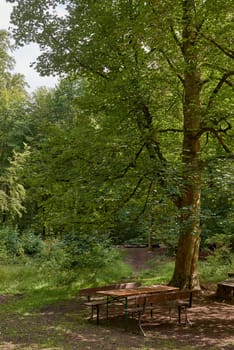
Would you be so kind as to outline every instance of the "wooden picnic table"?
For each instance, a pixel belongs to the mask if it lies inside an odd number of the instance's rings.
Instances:
[[[141,287],[126,289],[120,289],[108,290],[98,291],[97,294],[103,295],[107,297],[107,305],[108,303],[108,298],[120,299],[123,298],[125,299],[125,310],[129,309],[128,308],[128,298],[133,297],[143,296],[155,294],[159,294],[177,291],[179,290],[179,288],[171,286],[163,285],[153,285],[151,286]],[[128,313],[126,310],[125,315],[126,320],[128,317]]]

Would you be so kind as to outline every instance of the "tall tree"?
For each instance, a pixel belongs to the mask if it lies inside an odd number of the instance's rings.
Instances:
[[[131,187],[129,198],[136,194],[139,188],[153,194],[153,183],[167,189],[180,212],[180,233],[174,274],[171,283],[181,287],[199,287],[198,268],[198,259],[200,236],[200,212],[201,202],[202,168],[207,160],[207,144],[216,142],[220,145],[219,156],[225,157],[225,151],[229,156],[229,162],[234,156],[228,144],[231,133],[233,102],[233,49],[231,48],[233,29],[232,0],[226,0],[220,2],[196,0],[165,1],[122,0],[86,1],[54,0],[48,1],[18,0],[12,15],[12,21],[15,26],[13,31],[16,42],[22,44],[32,41],[39,44],[43,52],[36,64],[37,69],[43,74],[55,72],[77,78],[83,76],[86,80],[90,99],[76,99],[80,107],[90,115],[94,112],[100,119],[111,115],[118,119],[119,130],[131,134],[131,156],[126,162],[120,175],[135,175],[135,185]],[[122,158],[125,152],[119,152],[117,160]],[[173,132],[175,137],[166,136]],[[95,122],[98,129],[98,118]]]
[[[25,135],[27,126],[25,122],[25,110],[27,95],[25,88],[25,83],[22,75],[13,73],[12,72],[14,61],[9,52],[11,48],[10,37],[7,32],[2,30],[0,33],[0,169],[1,173],[0,180],[0,195],[1,199],[0,212],[1,221],[5,222],[7,218],[16,215],[21,215],[23,207],[22,202],[25,196],[25,192],[23,186],[18,183],[19,179],[17,171],[23,164],[28,153],[28,149],[24,147]]]

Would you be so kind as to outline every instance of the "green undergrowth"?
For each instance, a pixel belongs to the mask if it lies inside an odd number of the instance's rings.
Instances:
[[[230,253],[226,256],[222,254],[217,250],[214,254],[208,256],[205,260],[201,260],[199,263],[200,280],[202,284],[207,284],[207,283],[212,286],[215,287],[217,283],[228,278],[228,272],[234,272],[234,254]]]
[[[217,283],[228,278],[228,272],[234,271],[234,254],[229,253],[228,257],[225,257],[217,251],[206,258],[199,261],[199,274],[201,285],[209,285],[212,289],[216,287]],[[164,255],[153,258],[148,264],[147,268],[141,271],[137,276],[141,281],[143,285],[161,284],[168,284],[173,274],[174,268],[174,258]]]
[[[174,259],[165,255],[153,258],[148,264],[147,268],[134,275],[129,267],[124,265],[117,270],[115,267],[112,274],[112,268],[108,270],[95,272],[86,270],[62,271],[41,268],[39,264],[34,262],[24,264],[22,263],[9,265],[0,265],[0,295],[10,296],[5,299],[10,301],[2,304],[0,311],[6,309],[14,311],[25,312],[29,310],[37,309],[44,305],[58,302],[59,300],[70,299],[78,296],[80,288],[86,288],[91,286],[109,284],[115,282],[139,280],[143,285],[162,284],[167,284],[170,280],[173,273],[174,265]],[[234,270],[233,260],[233,256],[229,255],[229,261],[223,261],[221,257],[216,254],[208,257],[207,259],[200,261],[199,268],[201,284],[206,284],[216,286],[217,282],[226,279],[228,272]],[[11,298],[11,296],[16,296],[16,298]]]
[[[166,284],[169,282],[173,272],[174,266],[174,259],[170,258],[167,256],[160,256],[154,258],[148,262],[147,267],[147,268],[143,270],[138,274],[138,278],[139,278],[143,285],[162,284]]]

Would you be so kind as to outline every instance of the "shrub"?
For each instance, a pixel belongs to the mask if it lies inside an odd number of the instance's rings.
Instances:
[[[24,252],[24,254],[31,256],[40,255],[42,255],[46,245],[44,241],[38,236],[33,233],[34,232],[28,231],[26,232],[24,232],[22,236],[20,238],[20,242]]]
[[[41,238],[30,231],[25,232],[21,235],[15,228],[9,226],[7,227],[2,227],[0,230],[0,258],[7,262],[7,259],[22,258],[26,256],[38,256],[42,254],[45,248],[45,244]]]
[[[66,266],[68,269],[76,271],[75,280],[79,274],[79,277],[84,283],[97,284],[106,282],[117,281],[127,278],[132,272],[131,268],[123,262],[122,255],[119,251],[111,246],[111,242],[105,237],[100,237],[81,235],[77,234],[77,235],[72,234],[65,237],[62,243],[65,251],[69,257],[70,266]]]
[[[109,241],[103,238],[98,239],[94,236],[88,237],[84,235],[70,235],[65,237],[63,241],[55,240],[57,239],[44,241],[29,230],[20,235],[15,229],[8,227],[0,229],[0,258],[3,264],[8,264],[9,266],[13,264],[27,268],[31,266],[38,271],[38,278],[42,281],[42,284],[67,285],[73,283],[77,283],[90,284],[96,284],[121,280],[127,278],[131,273],[130,267],[123,263],[121,253],[112,247]]]
[[[23,253],[23,249],[19,236],[19,234],[15,228],[9,227],[2,227],[0,230],[0,249],[2,253],[2,257],[4,256],[5,260],[6,259],[13,256],[21,256]]]

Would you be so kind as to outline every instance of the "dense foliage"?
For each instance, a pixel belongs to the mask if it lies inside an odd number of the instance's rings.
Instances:
[[[13,151],[22,151],[25,141],[31,148],[26,167],[14,162],[27,198],[17,194],[20,205],[2,208],[3,222],[14,223],[22,233],[28,230],[45,239],[49,237],[69,241],[70,251],[74,258],[74,264],[81,263],[79,254],[86,244],[94,255],[98,249],[98,242],[111,239],[115,243],[134,242],[165,243],[170,245],[177,254],[177,262],[173,282],[181,286],[198,284],[196,273],[201,229],[202,245],[219,245],[217,237],[226,237],[228,249],[233,248],[233,109],[233,51],[231,47],[233,15],[230,11],[231,1],[216,2],[206,1],[164,1],[152,2],[123,0],[87,1],[54,0],[48,1],[18,0],[12,15],[14,37],[18,45],[33,41],[40,45],[42,52],[35,66],[42,74],[57,73],[64,77],[57,88],[49,91],[43,88],[35,92],[29,100],[21,86],[21,93],[12,95],[12,104],[7,106],[7,125],[4,110],[0,111],[2,123],[6,131],[2,134],[1,163],[5,172],[9,171],[7,160]],[[9,71],[8,56],[4,55],[2,61],[8,76],[13,77]],[[15,211],[22,215],[22,219],[8,215]],[[1,45],[1,51],[5,54],[7,48]],[[97,247],[92,245],[97,239]]]

